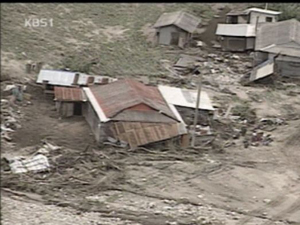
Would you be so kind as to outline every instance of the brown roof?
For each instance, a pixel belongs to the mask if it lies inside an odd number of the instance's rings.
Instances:
[[[171,25],[175,25],[184,30],[188,32],[193,33],[201,22],[201,19],[194,16],[185,12],[179,11],[180,12],[164,13],[162,14],[157,21],[154,26],[155,28],[167,26]]]
[[[55,100],[60,101],[86,101],[86,97],[81,88],[73,88],[59,87],[55,86],[54,88]]]
[[[288,55],[288,51],[286,51],[286,48],[290,48],[294,52],[296,48],[297,52],[296,55],[300,56],[300,23],[295,18],[290,20],[282,21],[280,22],[259,24],[258,27],[256,37],[255,50],[262,51],[277,53],[281,52],[283,49]]]
[[[176,117],[173,113],[157,88],[153,87],[147,86],[139,82],[132,79],[124,79],[102,86],[91,86],[90,89],[97,101],[100,106],[106,117],[111,118],[116,116],[125,109],[129,109],[135,106],[140,105],[147,105],[141,110],[148,111],[158,111],[176,120]]]
[[[116,122],[112,124],[111,130],[114,134],[115,138],[129,143],[130,147],[134,147],[141,146],[146,144],[164,140],[169,139],[175,137],[179,135],[178,124],[173,124],[150,123],[128,122]]]

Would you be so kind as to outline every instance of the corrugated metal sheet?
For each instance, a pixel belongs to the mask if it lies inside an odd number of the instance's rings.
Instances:
[[[129,110],[125,110],[123,111],[112,118],[113,121],[130,121],[135,122],[133,121],[139,122],[143,122],[145,121],[150,122],[169,123],[174,123],[175,121],[169,117],[166,116],[162,114],[157,111],[145,111]]]
[[[175,25],[184,30],[188,32],[193,33],[201,22],[201,19],[194,16],[185,12],[179,11],[180,12],[164,13],[162,14],[157,21],[154,26],[155,28],[167,26],[171,25]]]
[[[41,70],[39,74],[37,79],[37,83],[43,83],[43,81],[48,81],[49,84],[53,85],[66,86],[83,85],[87,85],[89,77],[94,77],[94,81],[91,83],[97,83],[102,84],[110,83],[117,80],[118,79],[108,77],[106,76],[90,75],[82,73],[54,70],[49,70],[43,69],[45,70]],[[78,80],[76,83],[75,80],[76,74],[79,74]]]
[[[72,86],[75,76],[76,73],[72,72],[65,71],[49,70],[41,70],[38,76],[37,83],[43,83],[43,81],[48,81],[49,84],[53,85]]]
[[[252,70],[250,77],[250,81],[254,81],[268,76],[274,73],[274,62],[273,58],[272,58],[259,65]]]
[[[73,88],[59,87],[55,86],[54,88],[55,100],[60,101],[85,101],[87,100],[85,95],[82,89],[80,88]]]
[[[156,87],[145,86],[145,85],[141,83],[131,79],[123,79],[104,86],[94,86],[90,87],[90,89],[106,117],[112,118],[122,111],[131,107],[142,103],[149,106],[157,111],[160,111],[164,114],[176,120],[176,118],[166,103],[164,99]]]
[[[158,88],[163,96],[167,102],[174,105],[187,107],[194,108],[196,107],[197,93],[197,91],[195,90],[182,89],[173,87],[165,86],[159,86]],[[211,101],[209,97],[205,91],[201,91],[200,98],[200,104],[199,109],[210,110],[214,110]]]
[[[289,43],[298,43],[298,47],[300,44],[300,22],[295,19],[283,21],[280,22],[259,24],[257,30],[255,46],[255,50],[266,51],[264,52],[275,51],[283,51],[288,47]],[[287,55],[289,55],[288,49],[285,50]],[[298,49],[297,53],[300,51]],[[277,47],[276,49],[273,47]]]
[[[235,36],[250,37],[254,37],[256,36],[255,31],[255,25],[251,24],[218,24],[216,32],[216,35],[227,36]]]
[[[148,123],[144,123],[124,122],[116,122],[112,124],[112,131],[117,139],[127,142],[131,147],[135,147],[140,146],[151,143],[168,139],[179,135],[178,126],[176,123],[174,124]]]

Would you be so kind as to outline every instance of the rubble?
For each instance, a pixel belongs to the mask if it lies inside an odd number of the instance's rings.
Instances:
[[[9,159],[8,158],[9,165],[11,169],[12,173],[24,173],[29,172],[31,171],[36,173],[41,172],[49,171],[50,170],[50,166],[47,157],[43,155],[38,153],[38,154],[34,156],[29,158],[25,157],[16,157]]]

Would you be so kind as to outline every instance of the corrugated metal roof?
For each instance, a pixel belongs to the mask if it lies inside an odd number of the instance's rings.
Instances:
[[[289,46],[287,48],[286,44],[281,44],[277,45],[271,45],[267,47],[260,49],[260,51],[272,53],[277,54],[279,53],[283,55],[295,57],[299,58],[300,56],[300,45],[298,45],[298,48]]]
[[[250,8],[248,9],[247,9],[243,11],[237,10],[238,11],[234,10],[233,10],[226,14],[226,15],[230,16],[231,15],[247,15],[251,12],[257,12],[267,14],[274,15],[278,15],[282,13],[278,11],[268,10],[257,8]]]
[[[108,76],[90,75],[82,73],[73,72],[56,70],[48,70],[44,69],[40,71],[40,72],[37,79],[37,83],[43,83],[43,81],[48,81],[49,84],[53,85],[64,86],[85,85],[89,82],[88,81],[89,77],[94,77],[94,81],[91,83],[110,83],[117,80],[118,79],[107,77]],[[74,83],[75,81],[75,74],[79,74],[78,80],[76,84]]]
[[[266,61],[254,68],[253,69],[250,76],[250,81],[254,81],[268,76],[274,73],[274,59],[272,58]]]
[[[254,37],[256,36],[255,31],[255,25],[251,24],[218,24],[216,32],[216,35],[229,36],[235,36],[250,37]]]
[[[274,15],[278,15],[282,13],[278,11],[268,10],[257,8],[250,8],[243,11],[246,13],[255,12],[257,12],[267,14]]]
[[[300,23],[295,18],[290,20],[282,21],[280,22],[259,24],[257,30],[255,46],[255,50],[263,51],[267,52],[278,53],[281,51],[285,51],[285,54],[289,55],[289,54],[294,53],[292,54],[299,57],[300,39]],[[293,50],[298,48],[299,49],[293,52]],[[291,49],[291,53],[289,52]]]
[[[143,121],[151,122],[168,123],[172,123],[177,122],[172,119],[162,114],[157,111],[145,111],[129,110],[125,110],[123,111],[112,118],[112,121],[129,121],[134,122],[132,121],[141,122],[145,122]]]
[[[174,87],[164,86],[159,86],[158,88],[163,96],[167,102],[174,105],[187,107],[194,108],[196,107],[197,93],[197,91],[195,90],[182,89]],[[201,91],[200,98],[200,102],[199,109],[208,110],[214,110],[210,99],[208,95],[205,91]]]
[[[167,13],[163,13],[159,18],[155,24],[154,26],[155,28],[167,26],[171,25],[175,25],[182,29],[191,33],[193,33],[201,22],[201,19],[196,17],[192,15],[182,11],[178,11],[178,12]]]
[[[177,120],[175,116],[170,109],[162,96],[156,87],[147,86],[141,83],[131,79],[123,79],[104,86],[94,86],[90,87],[90,91],[94,96],[97,101],[97,103],[101,108],[107,118],[112,118],[122,111],[136,105],[140,104],[144,104],[148,106],[157,111],[160,111],[164,114],[168,116]]]
[[[54,89],[55,99],[53,100],[62,101],[85,101],[87,100],[85,95],[82,89],[80,88],[73,88],[59,87],[55,86]]]
[[[177,123],[170,124],[154,123],[149,123],[127,122],[116,122],[112,124],[112,131],[117,139],[127,142],[131,147],[135,147],[140,146],[151,143],[168,139],[174,137],[179,136],[178,125]]]
[[[38,76],[37,83],[43,83],[43,81],[48,81],[49,84],[53,85],[72,86],[75,76],[76,73],[74,72],[63,71],[53,70],[48,70],[42,69],[44,70],[41,70]]]

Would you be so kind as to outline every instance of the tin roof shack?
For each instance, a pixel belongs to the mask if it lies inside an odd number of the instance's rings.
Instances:
[[[180,113],[180,117],[184,118],[184,123],[188,124],[188,127],[192,129],[193,124],[196,105],[197,95],[197,90],[182,89],[174,87],[164,86],[160,85],[158,88],[161,93],[168,104],[175,108]],[[210,120],[212,119],[214,108],[208,95],[205,91],[201,91],[200,97],[199,114],[196,129],[197,138],[196,141],[196,145],[202,146],[205,144],[211,143],[215,137],[211,131],[211,125]]]
[[[274,23],[260,24],[257,29],[256,45],[255,47],[254,62],[255,66],[256,66],[270,59],[274,59],[274,63],[275,67],[274,71],[280,75],[284,77],[295,78],[300,78],[300,23],[295,19],[288,20]]]
[[[70,117],[74,115],[82,115],[82,109],[84,104],[87,100],[85,94],[81,88],[77,87],[76,88],[60,87],[55,86],[54,88],[54,92],[55,96],[54,100],[56,103],[56,108],[59,113],[61,117]]]
[[[117,79],[104,76],[94,75],[90,75],[82,73],[76,72],[65,71],[57,70],[50,70],[42,69],[39,74],[36,82],[40,84],[43,84],[44,86],[45,93],[52,94],[54,93],[54,86],[76,87],[81,86],[86,86],[94,84],[107,84],[116,80],[118,80]]]
[[[93,132],[98,143],[102,143],[106,140],[115,140],[129,144],[131,148],[177,137],[187,133],[185,126],[180,120],[177,111],[169,107],[156,87],[147,86],[137,81],[130,79],[123,79],[107,85],[101,86],[92,86],[83,88],[86,94],[88,101],[83,111],[83,113]]]
[[[257,24],[262,23],[271,22],[275,22],[278,20],[278,16],[281,12],[274,11],[255,8],[251,8],[240,12],[236,12],[232,11],[226,14],[226,24],[218,24],[216,32],[222,48],[224,52],[225,51],[241,52],[249,50],[253,50],[255,48],[255,44],[256,28]]]
[[[197,94],[197,90],[181,89],[179,88],[160,85],[158,88],[165,100],[171,105],[175,106],[178,111],[184,119],[185,123],[188,125],[192,125],[194,118],[194,113],[196,106]],[[199,124],[208,125],[209,123],[209,114],[215,110],[210,99],[208,95],[205,91],[201,91],[200,98],[200,103],[199,107],[200,111],[199,121],[198,122]]]
[[[188,45],[188,44],[192,38],[192,34],[195,32],[201,21],[201,19],[182,11],[178,11],[180,12],[163,13],[159,18],[153,27],[157,29],[157,39],[159,44],[166,45],[176,45],[182,48]]]

